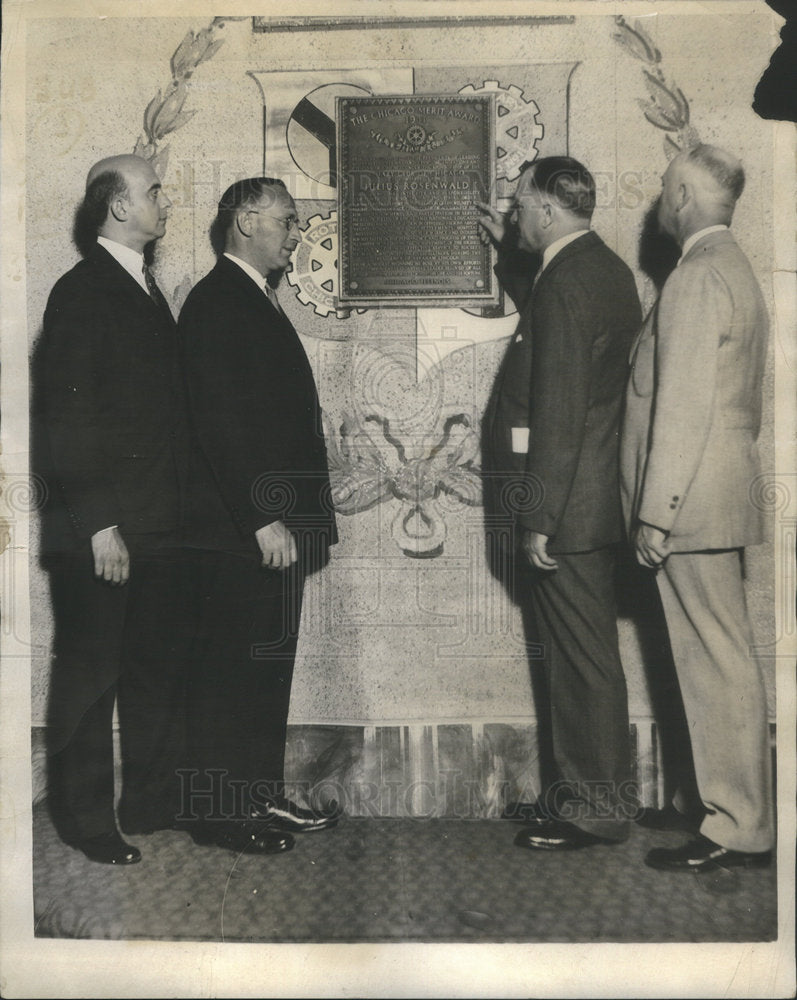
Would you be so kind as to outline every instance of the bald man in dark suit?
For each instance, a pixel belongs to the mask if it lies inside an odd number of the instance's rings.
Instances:
[[[118,702],[123,784],[118,816],[123,832],[136,835],[172,825],[180,808],[177,770],[181,762],[182,686],[186,637],[181,607],[184,584],[179,548],[180,488],[187,462],[187,424],[178,361],[175,322],[145,263],[144,249],[164,235],[170,203],[151,164],[138,156],[120,155],[100,161],[90,171],[76,226],[86,256],[56,283],[49,298],[37,351],[35,423],[39,469],[48,489],[43,516],[42,550],[51,581],[55,636],[49,706],[49,797],[61,837],[99,864],[126,865],[140,861],[140,851],[121,838],[114,813],[113,709]]]

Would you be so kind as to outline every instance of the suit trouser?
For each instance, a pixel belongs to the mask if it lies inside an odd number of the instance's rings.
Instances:
[[[242,819],[253,806],[262,805],[269,795],[282,792],[284,777],[284,758],[290,695],[303,593],[303,577],[295,566],[286,572],[261,567],[258,557],[211,551],[197,551],[194,556],[199,619],[195,651],[187,691],[188,769],[183,776],[183,818],[188,819]]]
[[[118,704],[122,766],[122,790],[119,806],[120,823],[132,832],[163,823],[176,815],[179,804],[179,780],[176,772],[182,760],[184,680],[190,627],[185,608],[185,564],[179,549],[142,549],[129,539],[130,577],[123,587],[96,580],[91,551],[60,554],[48,558],[55,625],[54,652],[48,714],[49,796],[59,833],[70,843],[115,830],[114,800],[113,705]]]
[[[559,816],[588,832],[609,839],[622,840],[628,836],[629,819],[637,809],[636,790],[630,784],[630,745],[626,682],[619,654],[614,573],[616,553],[612,546],[591,552],[575,554],[555,554],[558,570],[538,574],[530,592],[538,637],[543,646],[550,702],[552,750],[559,779],[568,785],[571,799],[561,804],[553,788],[546,790],[546,802],[556,805]]]
[[[727,848],[744,851],[766,851],[772,846],[774,837],[766,695],[760,668],[753,654],[753,637],[746,604],[739,550],[670,554],[657,577],[690,733],[698,788],[706,814],[699,830],[708,838]]]

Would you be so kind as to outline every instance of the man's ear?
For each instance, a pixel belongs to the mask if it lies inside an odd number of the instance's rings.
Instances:
[[[253,229],[253,221],[252,216],[254,213],[250,210],[245,208],[238,211],[236,218],[236,227],[241,234],[247,237],[251,237]]]
[[[543,218],[541,224],[543,228],[547,228],[552,224],[554,216],[554,210],[551,202],[544,202],[541,206],[541,210]]]
[[[128,216],[128,209],[127,198],[122,195],[118,195],[113,198],[109,205],[109,212],[117,222],[125,222]]]
[[[692,193],[689,185],[684,182],[681,182],[678,187],[675,205],[676,211],[680,211],[687,206],[692,199]]]

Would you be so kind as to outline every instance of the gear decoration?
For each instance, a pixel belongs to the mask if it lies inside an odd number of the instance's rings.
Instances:
[[[287,281],[296,288],[299,300],[305,305],[313,307],[317,315],[326,316],[335,312],[340,319],[347,318],[351,310],[337,310],[335,303],[338,287],[338,239],[337,212],[333,210],[325,217],[319,214],[310,217],[302,230],[302,240],[295,252],[292,267],[286,273]]]
[[[460,88],[459,94],[496,94],[496,137],[497,177],[511,181],[516,179],[524,162],[534,160],[537,155],[537,142],[544,137],[544,126],[536,120],[540,110],[535,101],[525,99],[523,92],[516,86],[502,87],[498,81],[487,79],[479,89],[470,84]]]

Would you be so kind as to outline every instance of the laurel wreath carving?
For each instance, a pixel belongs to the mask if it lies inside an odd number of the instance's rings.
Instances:
[[[214,17],[208,26],[197,32],[189,30],[171,57],[172,80],[164,89],[160,89],[149,102],[144,113],[144,128],[135,145],[134,153],[150,161],[160,176],[164,176],[168,162],[169,145],[161,146],[161,141],[193,118],[196,109],[184,110],[190,79],[199,66],[213,57],[224,43],[219,34],[227,22],[247,20],[248,16]],[[668,133],[664,139],[665,152],[669,158],[686,148],[696,145],[700,140],[698,132],[690,123],[689,103],[680,88],[673,82],[668,83],[661,68],[662,54],[644,29],[637,21],[632,25],[621,15],[616,15],[613,38],[634,58],[646,64],[643,74],[650,98],[637,101],[646,119],[656,127]]]
[[[171,57],[170,64],[172,75],[171,82],[163,89],[159,89],[146,107],[143,118],[143,131],[139,136],[132,153],[149,161],[160,178],[164,178],[168,164],[170,144],[161,145],[163,139],[190,121],[196,113],[195,109],[183,110],[188,95],[190,78],[198,67],[212,58],[224,43],[224,38],[217,37],[227,22],[248,20],[248,16],[214,17],[208,26],[197,32],[189,30]],[[171,295],[172,304],[178,312],[192,286],[190,275],[185,275],[181,282],[175,287]]]
[[[161,178],[166,174],[170,145],[162,140],[189,122],[196,113],[196,109],[185,109],[191,77],[200,65],[214,57],[225,41],[220,36],[227,22],[247,20],[250,15],[240,16],[214,17],[206,27],[196,32],[189,29],[170,59],[172,78],[166,87],[158,90],[148,103],[143,116],[143,130],[134,146],[134,153],[148,160]],[[700,142],[699,134],[691,124],[689,103],[680,88],[674,83],[668,83],[661,68],[662,55],[639,22],[630,23],[621,15],[616,15],[613,37],[631,56],[647,65],[643,72],[650,99],[637,101],[647,121],[665,132],[664,149],[668,159]],[[172,297],[174,305],[179,308],[192,284],[187,275],[174,290]]]
[[[642,70],[650,100],[636,100],[648,122],[667,133],[664,138],[664,150],[668,160],[682,151],[700,144],[700,135],[691,123],[689,103],[680,88],[673,82],[668,83],[661,68],[662,55],[642,26],[637,21],[632,25],[621,15],[617,15],[614,20],[618,29],[612,37],[634,58],[646,64],[648,68]]]
[[[170,59],[172,80],[164,89],[160,89],[150,101],[144,113],[143,124],[144,128],[135,145],[134,154],[148,160],[161,178],[165,175],[168,163],[169,145],[160,145],[164,137],[174,132],[193,118],[196,110],[184,110],[190,79],[198,66],[212,58],[224,43],[224,38],[217,37],[227,22],[247,20],[248,16],[214,17],[208,26],[195,33],[190,29]]]

